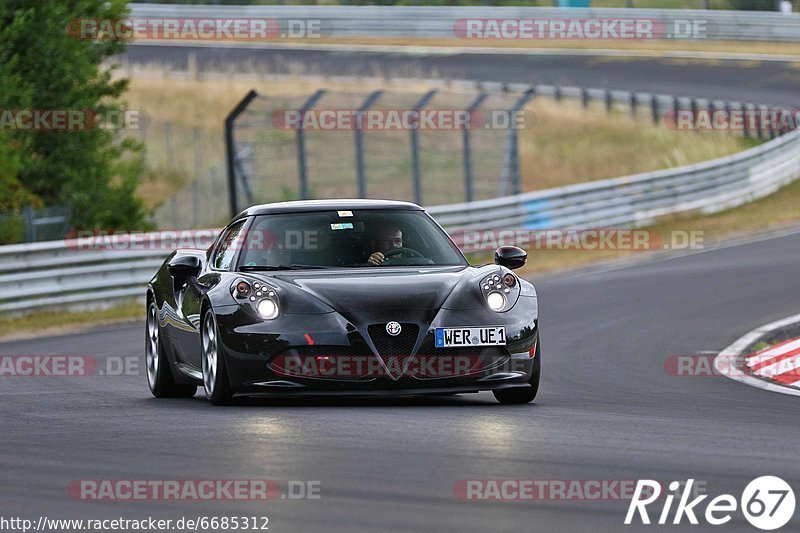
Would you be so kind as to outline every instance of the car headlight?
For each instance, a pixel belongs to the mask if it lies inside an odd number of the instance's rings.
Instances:
[[[279,308],[277,302],[270,299],[263,299],[257,302],[257,310],[260,316],[265,319],[273,319],[277,317],[279,313]]]
[[[505,296],[499,292],[492,292],[487,295],[486,299],[489,306],[493,311],[500,311],[504,309],[507,301]]]
[[[280,313],[280,307],[278,301],[277,289],[262,282],[243,278],[239,278],[231,285],[231,294],[242,306],[263,319],[270,320],[277,318]]]
[[[513,274],[504,269],[500,271],[492,273],[481,280],[481,291],[488,307],[495,312],[505,312],[512,308],[516,302],[520,292],[520,284],[518,278]]]

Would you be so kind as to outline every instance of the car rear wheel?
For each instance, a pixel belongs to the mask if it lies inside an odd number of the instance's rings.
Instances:
[[[145,355],[148,383],[153,396],[160,398],[183,398],[195,396],[197,387],[193,385],[176,384],[170,369],[168,359],[164,351],[160,331],[160,326],[157,307],[155,301],[151,300],[148,305],[146,324]]]
[[[234,402],[224,357],[219,350],[218,328],[213,310],[208,309],[205,314],[201,334],[203,354],[202,360],[203,383],[206,396],[213,405],[228,405]]]
[[[502,404],[523,404],[532,402],[536,397],[538,392],[541,372],[541,359],[540,344],[537,342],[532,372],[531,377],[528,382],[531,387],[525,388],[516,388],[504,389],[493,391],[496,400]]]

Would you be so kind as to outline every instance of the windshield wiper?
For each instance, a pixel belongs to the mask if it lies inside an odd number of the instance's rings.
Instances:
[[[238,270],[243,272],[250,271],[267,271],[290,270],[322,269],[328,269],[341,268],[334,266],[312,265],[295,264],[288,265],[243,265]]]

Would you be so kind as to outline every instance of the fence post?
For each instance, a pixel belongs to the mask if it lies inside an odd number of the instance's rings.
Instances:
[[[303,201],[309,198],[308,188],[307,169],[305,155],[305,145],[304,132],[302,127],[296,128],[296,144],[298,168],[299,194]],[[320,89],[310,96],[303,105],[300,110],[301,117],[316,104],[319,99],[327,92],[323,89]]]
[[[507,187],[508,182],[512,181],[512,189],[511,194],[521,194],[521,183],[519,163],[518,144],[518,138],[516,120],[512,120],[511,123],[502,179],[501,196],[508,194]],[[511,116],[516,118],[516,115],[526,104],[530,100],[536,95],[535,90],[532,86],[517,100],[511,111]]]
[[[473,122],[472,119],[472,114],[489,95],[485,93],[481,93],[473,100],[467,109],[469,121],[465,128],[462,130],[463,150],[464,175],[465,181],[465,201],[469,202],[473,201],[473,179],[471,153],[471,149],[470,134]]]
[[[229,193],[230,199],[231,217],[235,217],[239,213],[238,200],[236,188],[236,155],[235,151],[233,129],[237,118],[258,95],[254,90],[251,90],[237,105],[225,119],[226,162]]]
[[[363,144],[363,137],[361,125],[361,121],[362,113],[370,108],[380,97],[384,91],[378,90],[369,95],[358,109],[356,115],[356,121],[354,133],[355,139],[355,148],[356,164],[358,192],[359,198],[366,198],[367,193],[366,188],[366,179],[364,171]]]
[[[418,147],[418,127],[413,127],[410,131],[410,139],[412,160],[413,182],[415,203],[421,205],[423,200],[421,180],[421,174]],[[426,93],[417,101],[411,110],[417,113],[434,97],[437,92],[436,90],[431,90]],[[416,124],[419,125],[419,120]]]

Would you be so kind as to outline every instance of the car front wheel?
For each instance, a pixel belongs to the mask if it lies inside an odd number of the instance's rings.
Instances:
[[[202,347],[202,362],[203,384],[206,396],[213,405],[230,405],[233,401],[233,394],[227,374],[227,370],[224,357],[219,349],[218,326],[213,310],[209,308],[205,314],[201,331]]]
[[[528,382],[531,387],[523,388],[512,388],[493,391],[496,400],[502,404],[523,404],[532,402],[536,397],[538,392],[540,380],[541,368],[541,358],[540,343],[537,342],[531,377]]]

